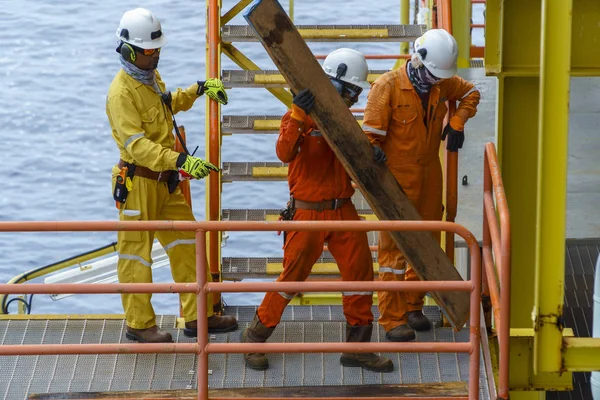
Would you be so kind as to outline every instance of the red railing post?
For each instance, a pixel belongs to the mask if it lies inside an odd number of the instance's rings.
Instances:
[[[198,287],[197,296],[197,337],[198,351],[197,355],[198,359],[197,367],[198,397],[199,400],[208,400],[208,353],[205,351],[208,343],[208,324],[206,312],[209,305],[206,292],[207,274],[206,232],[202,230],[197,230],[195,234],[196,244],[196,279]]]

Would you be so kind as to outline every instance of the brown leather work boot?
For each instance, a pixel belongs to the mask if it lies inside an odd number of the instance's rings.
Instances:
[[[396,327],[387,332],[385,336],[389,341],[400,342],[405,342],[414,340],[416,338],[415,331],[408,326],[407,324],[403,324]]]
[[[173,342],[172,335],[168,332],[162,331],[156,325],[152,327],[145,329],[135,329],[127,326],[126,333],[126,338],[130,340],[137,341],[143,343],[166,343]]]
[[[346,367],[361,367],[368,370],[376,372],[390,372],[394,370],[393,362],[388,357],[379,356],[374,353],[343,353],[340,358],[340,363]],[[346,342],[370,342],[373,328],[372,324],[364,326],[351,326],[346,323]]]
[[[208,333],[224,333],[236,330],[238,327],[237,321],[234,316],[228,315],[218,316],[220,315],[214,315],[208,318]],[[190,321],[185,323],[184,335],[190,337],[197,337],[197,321]]]
[[[245,343],[264,343],[271,335],[276,327],[269,328],[263,325],[256,314],[255,314],[254,318],[249,327],[243,330],[241,334],[240,342]],[[245,363],[249,368],[257,370],[266,370],[269,366],[268,359],[264,353],[249,353],[244,355]]]
[[[408,319],[408,326],[416,331],[426,331],[431,329],[432,325],[428,318],[423,314],[422,310],[418,310],[416,311],[412,311],[407,313]]]

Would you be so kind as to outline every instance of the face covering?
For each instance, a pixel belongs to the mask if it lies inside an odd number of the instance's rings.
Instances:
[[[417,92],[422,93],[426,93],[430,91],[432,86],[437,83],[441,80],[433,75],[422,65],[419,67],[415,68],[412,61],[407,63],[407,72],[409,79]]]
[[[155,70],[143,70],[139,68],[133,64],[124,60],[122,56],[119,56],[120,60],[122,69],[129,75],[139,82],[146,85],[153,86],[155,83]]]

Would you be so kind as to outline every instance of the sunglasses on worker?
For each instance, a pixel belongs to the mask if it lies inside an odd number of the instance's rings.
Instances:
[[[160,53],[161,48],[151,49],[144,49],[134,46],[132,46],[136,52],[143,54],[146,56],[151,56],[155,54],[156,53]]]
[[[330,80],[339,94],[346,97],[355,102],[357,102],[359,97],[363,90],[361,87],[344,82],[332,77]]]

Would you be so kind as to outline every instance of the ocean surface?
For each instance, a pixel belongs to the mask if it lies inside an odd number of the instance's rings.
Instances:
[[[111,195],[110,170],[119,158],[105,113],[105,97],[112,79],[120,67],[115,49],[117,42],[115,34],[121,15],[131,8],[146,7],[158,16],[169,42],[162,50],[159,69],[169,90],[188,86],[205,77],[205,37],[206,5],[204,1],[150,0],[141,2],[126,0],[2,0],[0,10],[0,129],[2,141],[0,161],[5,178],[0,189],[0,221],[54,221],[115,220],[119,218]],[[0,233],[0,282],[4,283],[20,273],[65,259],[116,241],[116,232],[53,233]],[[297,24],[398,24],[400,19],[399,0],[380,0],[373,2],[338,0],[323,1],[295,0],[294,19]],[[282,208],[288,197],[287,182],[239,182],[223,185],[222,208]],[[35,295],[32,313],[122,313],[119,295],[77,295],[54,301],[45,295]],[[222,139],[222,161],[277,161],[274,149],[276,135],[239,135]],[[264,89],[233,89],[228,91],[230,103],[222,108],[223,114],[240,115],[283,114],[287,109]],[[224,257],[281,256],[281,238],[274,233],[230,233],[223,251]],[[196,155],[205,156],[205,102],[200,99],[189,112],[177,114],[177,123],[186,127],[189,148],[200,147]],[[308,43],[315,54],[325,54],[339,47],[350,47],[368,54],[398,53],[398,43]],[[235,45],[263,69],[276,68],[260,43],[240,43]],[[205,182],[196,180],[192,185],[193,208],[197,220],[205,220]],[[153,295],[156,314],[174,314],[178,312],[176,295]],[[227,304],[254,304],[260,300],[260,295],[233,295],[226,296]],[[154,282],[168,282],[172,280],[167,267],[155,271]],[[393,67],[393,60],[369,61],[371,69],[386,69]],[[478,5],[474,8],[473,22],[483,24],[483,7]],[[223,55],[222,69],[237,69],[235,64]],[[475,44],[483,45],[482,30],[474,30]],[[223,14],[237,2],[223,0]],[[245,24],[245,20],[239,15],[230,23]],[[358,107],[363,107],[366,99],[364,93]],[[8,311],[17,312],[14,302]],[[286,0],[282,5],[289,10]]]

